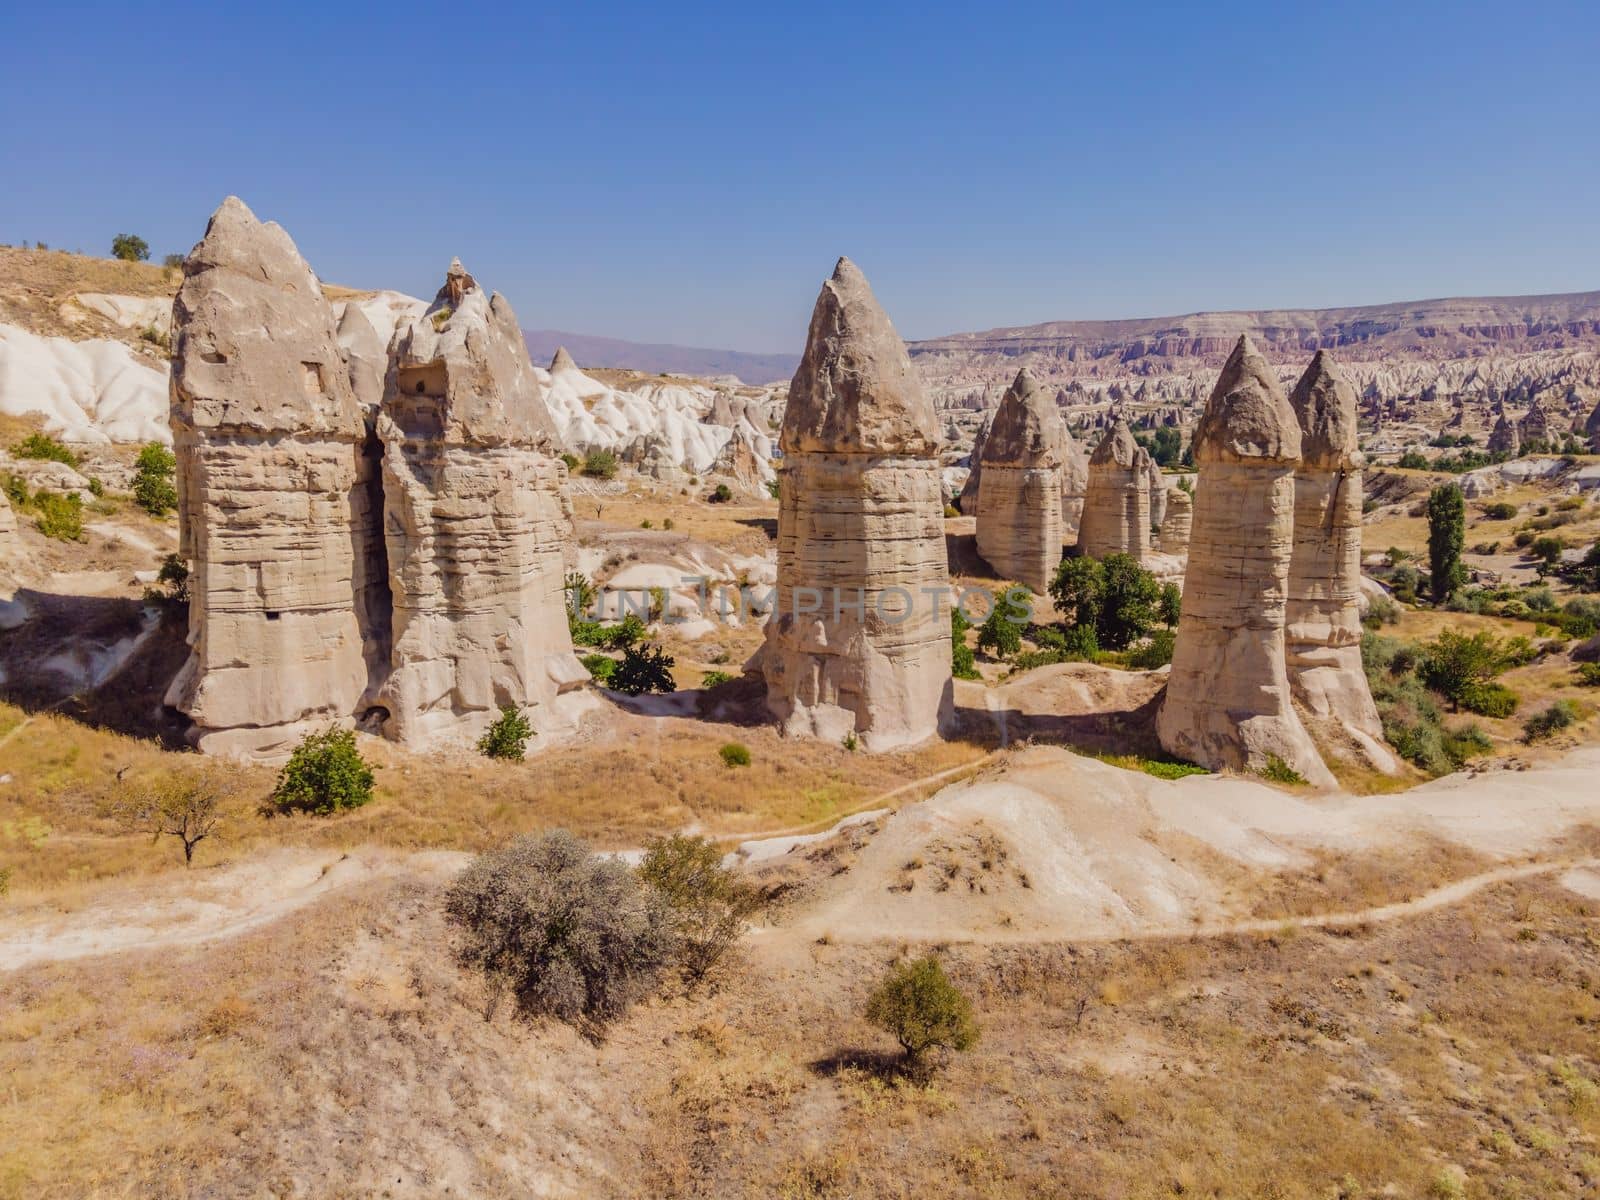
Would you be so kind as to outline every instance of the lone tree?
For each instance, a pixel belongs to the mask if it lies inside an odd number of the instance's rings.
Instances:
[[[969,1001],[947,977],[937,958],[931,954],[893,967],[872,992],[865,1011],[866,1020],[894,1035],[901,1046],[907,1070],[914,1074],[925,1073],[928,1065],[924,1057],[931,1050],[947,1048],[963,1052],[976,1044],[980,1033]]]
[[[160,442],[152,442],[142,448],[136,461],[136,471],[133,490],[135,502],[150,515],[160,518],[177,507],[178,498],[174,483],[176,461],[174,453]]]
[[[524,757],[527,743],[533,735],[531,724],[514,704],[501,705],[499,716],[478,741],[477,746],[480,753],[489,758],[521,761]]]
[[[1146,635],[1163,616],[1162,588],[1153,575],[1128,554],[1113,553],[1101,560],[1085,557],[1067,558],[1060,564],[1049,588],[1053,600],[1072,625],[1093,628],[1099,647],[1121,650]]]
[[[638,871],[640,878],[666,901],[678,942],[678,960],[686,976],[693,982],[705,977],[744,933],[747,920],[761,905],[760,893],[723,864],[723,853],[710,839],[698,836],[674,835],[650,840]]]
[[[307,735],[293,752],[288,763],[281,769],[272,797],[272,803],[280,812],[304,811],[322,815],[366,804],[372,797],[374,775],[357,748],[353,731],[331,728],[323,732]]]
[[[1432,596],[1435,604],[1442,604],[1465,583],[1465,573],[1461,561],[1461,553],[1464,545],[1465,515],[1464,496],[1458,484],[1450,483],[1435,487],[1430,493],[1427,505],[1428,533]]]
[[[164,836],[176,837],[182,844],[186,866],[192,864],[195,848],[203,841],[216,833],[222,820],[222,805],[236,790],[234,778],[217,767],[192,774],[168,774],[136,791],[126,803],[124,811],[128,824],[150,834],[153,842]]]
[[[132,234],[120,233],[114,236],[112,244],[112,253],[115,258],[129,262],[149,260],[150,255],[148,243],[142,238]]]

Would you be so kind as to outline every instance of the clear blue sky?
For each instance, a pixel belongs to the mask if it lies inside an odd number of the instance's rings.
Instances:
[[[855,257],[907,338],[1032,321],[1600,288],[1600,8],[1591,3],[1495,4],[835,4],[343,5],[7,5],[0,19],[0,238],[103,253],[118,230],[146,236],[157,255],[190,247],[215,204],[230,191],[287,228],[324,280],[432,295],[452,254],[512,300],[524,325],[745,350],[799,350],[811,301],[838,253]]]

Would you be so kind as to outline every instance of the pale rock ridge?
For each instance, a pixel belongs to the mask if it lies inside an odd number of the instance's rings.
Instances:
[[[396,330],[378,423],[383,449],[385,528],[393,608],[392,670],[379,695],[390,737],[415,745],[468,738],[483,730],[507,704],[523,711],[542,729],[564,720],[553,702],[588,678],[572,651],[563,601],[563,550],[571,525],[561,498],[566,469],[553,455],[556,433],[511,306],[501,295],[487,295],[456,261],[430,309]]]
[[[190,655],[165,699],[193,719],[196,744],[211,753],[282,754],[303,734],[331,723],[348,723],[370,685],[368,659],[356,601],[369,587],[355,532],[368,517],[362,449],[366,428],[337,343],[332,310],[312,272],[280,226],[261,223],[238,198],[226,199],[184,264],[184,280],[174,303],[174,348],[170,412],[178,468],[180,551],[190,562]]]
[[[1300,425],[1271,368],[1246,337],[1241,335],[1211,394],[1194,436],[1194,458],[1200,470],[1181,615],[1167,690],[1156,723],[1161,744],[1168,752],[1212,769],[1261,770],[1275,756],[1316,786],[1331,786],[1333,780],[1293,707],[1285,660],[1285,619],[1295,514],[1295,471],[1302,455]]]
[[[1294,543],[1290,567],[1285,621],[1286,665],[1294,697],[1316,720],[1336,722],[1361,751],[1360,757],[1376,768],[1391,773],[1398,767],[1383,743],[1383,730],[1361,660],[1361,534],[1363,494],[1356,394],[1329,352],[1319,350],[1289,397],[1302,432],[1302,463],[1295,477]]]
[[[1045,392],[1026,368],[1022,368],[1002,399],[984,443],[976,523],[977,551],[1001,578],[1021,583],[1043,595],[1063,552],[1061,463],[1067,431],[1052,395]]]
[[[1089,473],[1089,458],[1070,431],[1065,430],[1061,475],[1062,485],[1062,534],[1064,547],[1073,547],[1079,543],[1081,522],[1086,501]]]
[[[747,669],[764,674],[769,708],[785,733],[813,735],[833,742],[854,734],[865,749],[879,751],[919,742],[935,734],[953,714],[949,609],[937,601],[948,593],[938,421],[912,370],[903,345],[860,270],[843,258],[815,304],[803,358],[791,385],[780,441],[785,456],[780,497],[776,609],[766,625],[766,641]]]
[[[1146,449],[1144,459],[1150,496],[1149,501],[1149,520],[1151,529],[1158,529],[1164,521],[1168,501],[1167,497],[1168,487],[1164,473]]]
[[[1164,554],[1177,556],[1187,554],[1190,542],[1193,517],[1193,497],[1188,491],[1174,487],[1168,492],[1166,514],[1160,526],[1159,538],[1160,550]]]
[[[1518,425],[1502,412],[1496,421],[1487,443],[1488,450],[1493,453],[1506,453],[1514,457],[1519,454],[1521,439]]]
[[[1149,552],[1150,524],[1150,493],[1146,463],[1148,456],[1137,443],[1127,422],[1119,416],[1089,458],[1086,490],[1077,546],[1084,555],[1098,559],[1114,553],[1123,553],[1142,561]]]

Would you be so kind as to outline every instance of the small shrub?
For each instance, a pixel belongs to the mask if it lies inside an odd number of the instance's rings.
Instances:
[[[614,478],[618,469],[618,460],[613,452],[606,450],[597,449],[589,451],[583,463],[582,472],[585,476],[607,480]]]
[[[730,487],[724,483],[719,483],[713,490],[707,500],[712,503],[725,503],[733,500],[733,494]]]
[[[1282,758],[1275,754],[1268,754],[1266,763],[1258,772],[1262,778],[1271,782],[1288,785],[1304,785],[1308,781]]]
[[[649,530],[653,528],[653,521],[647,518],[642,520],[640,526],[642,529]]]
[[[160,443],[152,442],[143,448],[138,457],[133,491],[135,502],[153,517],[162,517],[177,507],[178,499],[173,480],[176,468],[176,460],[173,452]]]
[[[768,482],[766,486],[770,497],[775,500],[780,499],[781,483],[779,479],[776,478]]]
[[[79,461],[77,455],[56,439],[44,433],[34,432],[11,447],[13,456],[21,459],[53,461],[75,468]]]
[[[1600,663],[1583,663],[1577,665],[1577,681],[1580,686],[1591,687],[1600,687]]]
[[[978,647],[998,658],[1005,658],[1019,651],[1021,647],[1021,630],[1027,624],[1030,614],[1032,593],[1025,588],[1015,586],[997,597],[979,631],[977,641]]]
[[[726,767],[748,767],[751,763],[751,755],[749,749],[741,743],[731,742],[722,746],[719,750],[719,757]]]
[[[956,518],[961,515],[959,509],[949,503],[944,506],[943,514],[945,518]]]
[[[719,670],[712,670],[704,673],[701,680],[701,688],[707,690],[723,685],[732,681],[734,676],[727,672]]]
[[[677,835],[651,839],[638,869],[639,877],[666,902],[677,943],[677,960],[691,980],[703,979],[743,935],[748,918],[759,907],[760,894],[723,865],[723,854],[710,839],[696,836]]]
[[[373,773],[356,746],[354,733],[348,730],[330,729],[320,733],[307,735],[295,749],[288,763],[281,769],[272,796],[272,805],[282,812],[301,811],[322,815],[363,805],[371,801],[374,782]]]
[[[662,520],[661,527],[664,531],[672,531],[675,527],[675,521],[669,517]]]
[[[1484,515],[1487,519],[1500,521],[1514,519],[1518,514],[1518,506],[1508,502],[1500,501],[1487,504],[1482,509]]]
[[[1175,631],[1170,628],[1163,628],[1154,631],[1146,642],[1126,653],[1125,662],[1128,667],[1141,670],[1153,670],[1171,663],[1175,645]]]
[[[489,758],[520,761],[524,758],[527,742],[534,734],[530,723],[515,705],[508,704],[501,707],[499,716],[478,741],[477,746],[480,753]]]
[[[608,684],[617,669],[617,661],[613,658],[603,654],[593,653],[582,657],[581,661],[583,666],[587,669],[594,680],[603,684]]]
[[[581,460],[575,455],[569,452],[562,452],[559,457],[566,467],[569,473],[579,470],[582,465]]]
[[[76,542],[83,540],[82,501],[76,493],[62,494],[41,491],[32,498],[29,505],[36,512],[36,526],[42,534],[55,540]]]
[[[1545,709],[1529,717],[1524,723],[1523,742],[1531,743],[1551,737],[1556,733],[1571,726],[1578,720],[1579,712],[1575,703],[1563,700],[1554,702]]]
[[[980,678],[975,662],[973,649],[966,644],[965,635],[972,625],[959,606],[952,609],[951,617],[952,637],[952,672],[954,677],[968,680]]]
[[[915,1070],[924,1066],[924,1057],[930,1050],[947,1049],[965,1051],[975,1045],[980,1035],[970,1003],[948,978],[937,958],[930,955],[894,966],[872,991],[865,1009],[866,1020],[891,1034],[900,1043],[907,1066]]]
[[[170,352],[171,347],[169,334],[153,325],[143,327],[139,335],[141,340],[156,346],[160,349]]]
[[[1377,629],[1385,625],[1397,623],[1400,618],[1400,606],[1393,600],[1386,596],[1374,596],[1370,599],[1366,615],[1363,619],[1364,626],[1369,629]]]
[[[1554,564],[1560,560],[1565,549],[1565,540],[1558,535],[1546,535],[1534,539],[1529,548],[1531,555],[1547,564]]]
[[[492,1005],[508,994],[521,1018],[549,1015],[565,1021],[597,1025],[618,1016],[657,981],[675,946],[667,903],[620,860],[593,855],[582,841],[563,830],[543,835],[523,835],[504,848],[480,855],[448,889],[444,902],[445,919],[457,930],[456,956],[461,965],[482,971],[488,981]]]
[[[854,753],[859,749],[859,740],[853,729],[846,732],[842,740],[842,747],[848,752]]]
[[[183,558],[175,552],[165,556],[159,569],[155,586],[146,589],[143,599],[146,603],[166,607],[186,606],[190,598],[189,585],[190,569]]]
[[[139,236],[125,233],[120,233],[114,236],[112,243],[112,256],[117,259],[130,262],[149,260],[150,250],[147,242]]]
[[[1493,718],[1504,718],[1514,713],[1520,702],[1518,695],[1511,689],[1497,682],[1469,684],[1462,692],[1459,703],[1461,708],[1476,714]]]
[[[628,695],[672,692],[676,688],[671,672],[676,660],[661,646],[650,643],[627,646],[611,677],[611,688]]]

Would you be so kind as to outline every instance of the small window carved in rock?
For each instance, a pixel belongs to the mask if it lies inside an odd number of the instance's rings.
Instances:
[[[322,368],[320,363],[302,362],[304,390],[309,394],[321,394],[323,390]]]

